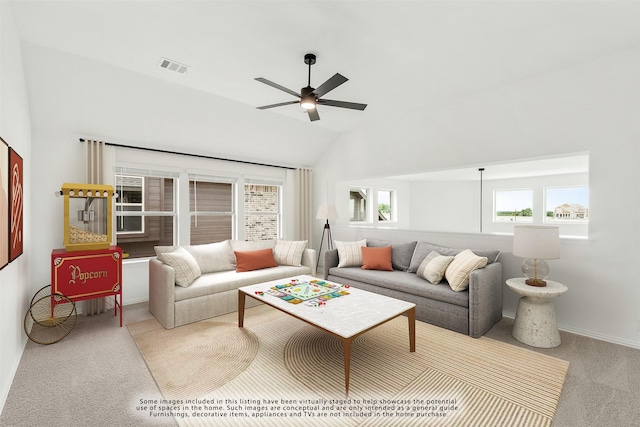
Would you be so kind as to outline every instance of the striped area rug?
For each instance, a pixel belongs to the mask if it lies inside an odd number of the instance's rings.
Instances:
[[[420,322],[416,326],[416,353],[409,353],[407,321],[404,317],[395,319],[358,337],[352,347],[350,393],[345,397],[342,342],[328,334],[267,306],[260,306],[246,310],[244,329],[237,328],[237,314],[231,314],[167,331],[154,320],[127,325],[161,391],[168,400],[181,401],[168,416],[174,416],[180,426],[393,426],[550,426],[567,372],[568,362],[484,337],[476,339]]]

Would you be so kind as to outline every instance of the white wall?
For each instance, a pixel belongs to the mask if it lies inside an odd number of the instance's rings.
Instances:
[[[420,181],[412,182],[410,191],[411,221],[409,227],[398,227],[416,230],[444,232],[454,232],[475,233],[480,232],[480,186],[479,181]],[[482,188],[482,233],[513,233],[513,222],[493,222],[494,190],[531,189],[534,195],[532,207],[534,211],[533,223],[542,224],[545,210],[543,205],[544,189],[551,187],[588,185],[588,173],[581,173],[520,178],[483,180]],[[560,227],[560,234],[564,236],[588,236],[588,225],[575,223],[553,223]]]
[[[0,366],[0,412],[4,405],[27,339],[23,329],[23,321],[32,293],[30,268],[33,264],[32,252],[31,203],[32,187],[31,183],[32,157],[29,108],[23,70],[20,45],[12,14],[6,2],[0,2],[0,135],[23,159],[24,199],[23,254],[0,271]],[[0,169],[5,173],[5,164]]]
[[[417,111],[410,115],[391,117],[384,123],[371,123],[367,127],[342,136],[316,165],[317,204],[323,203],[323,189],[353,178],[379,177],[384,170],[389,176],[557,155],[574,152],[589,152],[590,222],[589,229],[590,243],[563,242],[561,259],[552,263],[552,277],[569,286],[569,292],[556,301],[558,319],[564,328],[640,348],[640,289],[637,285],[637,261],[640,254],[639,222],[634,216],[640,209],[640,193],[636,190],[640,177],[640,48],[635,48],[567,68],[535,76],[465,98],[436,110]],[[473,235],[460,239],[455,235],[398,232],[391,234],[401,240],[412,240],[416,236],[425,237],[442,244],[496,246],[504,251],[505,279],[518,273],[519,260],[510,257],[510,242],[496,237]],[[515,299],[505,287],[505,313],[515,312]],[[629,219],[612,221],[610,215],[612,207],[618,212],[629,212]],[[335,240],[349,238],[351,234],[337,228],[334,233]],[[393,135],[394,144],[390,144],[385,135]],[[321,232],[321,226],[316,225],[315,233]]]

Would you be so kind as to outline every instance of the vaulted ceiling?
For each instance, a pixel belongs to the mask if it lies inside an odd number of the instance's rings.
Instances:
[[[373,123],[380,123],[406,113],[447,104],[480,92],[637,46],[640,31],[638,2],[601,1],[186,1],[27,1],[13,1],[12,10],[20,36],[24,41],[134,72],[252,107],[295,99],[290,95],[255,81],[255,77],[263,77],[296,91],[307,84],[307,67],[303,61],[304,53],[317,54],[317,64],[312,67],[311,84],[316,86],[338,72],[350,79],[325,97],[369,104],[364,112],[322,106],[318,108],[322,120],[311,123],[298,104],[257,112],[269,118],[289,123],[293,120],[310,130],[317,128],[336,134]],[[185,74],[176,73],[158,67],[162,57],[190,66]]]

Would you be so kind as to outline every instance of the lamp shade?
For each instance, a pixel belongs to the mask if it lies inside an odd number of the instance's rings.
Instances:
[[[318,210],[317,212],[316,219],[324,219],[328,220],[333,219],[337,219],[338,217],[336,207],[333,205],[320,205]]]
[[[514,227],[513,248],[513,254],[518,257],[544,260],[545,259],[560,259],[560,247],[559,228],[551,226],[542,226],[524,225]]]

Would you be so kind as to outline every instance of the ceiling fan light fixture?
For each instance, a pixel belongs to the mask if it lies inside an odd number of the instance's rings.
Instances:
[[[301,98],[300,105],[301,103],[302,108],[303,108],[307,110],[314,109],[316,108],[316,100],[312,93]]]

